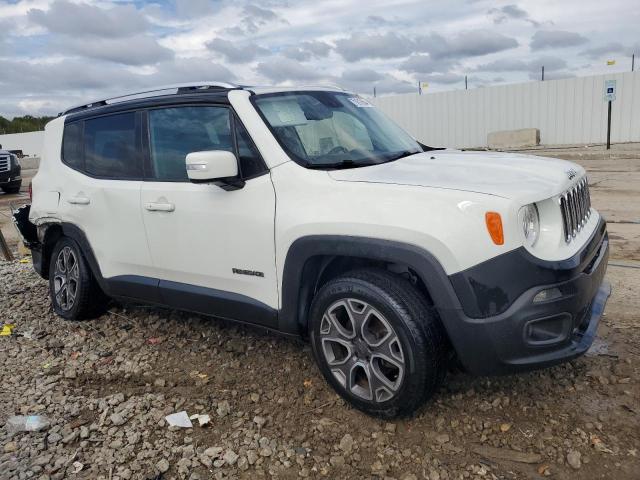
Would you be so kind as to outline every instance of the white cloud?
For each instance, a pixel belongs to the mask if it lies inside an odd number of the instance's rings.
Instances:
[[[134,35],[146,30],[149,25],[140,12],[132,5],[116,5],[107,9],[83,3],[73,3],[66,0],[56,0],[48,10],[34,9],[28,10],[27,16],[30,21],[48,29],[51,33],[55,33],[78,36],[95,36],[109,38],[124,37]]]
[[[538,30],[533,36],[530,46],[532,50],[536,50],[552,48],[560,48],[577,46],[582,45],[588,42],[587,38],[575,32],[556,30]]]
[[[64,52],[77,55],[91,59],[104,60],[127,65],[149,65],[173,58],[174,51],[159,45],[154,37],[147,35],[136,35],[128,38],[99,38],[88,41],[81,38],[65,38],[53,44],[52,48],[57,48]]]
[[[512,0],[497,4],[484,0],[444,2],[439,5],[419,0],[370,0],[365,7],[357,0],[234,0],[51,0],[0,0],[0,60],[2,64],[0,113],[55,113],[67,105],[156,84],[207,79],[232,80],[248,84],[332,82],[369,95],[375,86],[378,94],[414,91],[418,80],[431,82],[430,90],[459,88],[464,75],[469,75],[474,86],[496,82],[526,81],[538,78],[543,63],[547,77],[619,71],[629,62],[619,61],[616,67],[605,67],[604,56],[620,59],[640,50],[637,38],[637,17],[628,1],[586,2],[582,0]]]
[[[228,62],[233,63],[246,63],[251,61],[260,56],[266,56],[270,54],[270,51],[258,45],[250,43],[242,44],[238,42],[229,41],[221,38],[216,38],[206,43],[207,48],[223,55]]]
[[[301,63],[292,59],[283,57],[276,57],[257,64],[256,71],[260,74],[273,82],[279,83],[288,81],[293,82],[304,82],[316,80],[326,77],[322,69],[307,65]]]

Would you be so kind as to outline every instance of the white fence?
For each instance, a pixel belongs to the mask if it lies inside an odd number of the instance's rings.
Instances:
[[[371,100],[419,140],[432,146],[465,147],[479,147],[487,145],[487,133],[495,131],[534,128],[540,129],[541,143],[549,145],[570,144],[602,143],[606,141],[607,114],[607,104],[604,100],[604,80],[617,80],[617,97],[612,106],[611,142],[640,142],[640,72],[623,73],[480,88],[419,95],[413,94],[379,97]]]
[[[2,149],[11,150],[23,150],[24,155],[40,157],[42,152],[44,139],[44,131],[38,131],[36,132],[21,133],[0,135],[0,145],[2,145]]]
[[[617,80],[617,99],[613,102],[611,139],[613,143],[627,142],[640,142],[640,72],[624,73],[498,86],[420,95],[408,94],[373,98],[373,102],[422,142],[435,146],[462,147],[479,147],[487,145],[487,134],[494,131],[534,128],[540,129],[541,143],[548,145],[602,143],[606,141],[607,104],[604,100],[604,80]],[[19,134],[0,135],[0,144],[6,149],[21,149],[26,155],[41,156],[44,131]]]

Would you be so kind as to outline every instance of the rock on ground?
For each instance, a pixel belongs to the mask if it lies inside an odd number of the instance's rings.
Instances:
[[[14,335],[0,338],[0,406],[0,479],[58,479],[69,478],[101,480],[150,479],[163,472],[163,479],[369,478],[450,480],[484,478],[530,478],[533,471],[550,472],[553,478],[573,478],[578,467],[582,479],[610,478],[636,480],[640,465],[640,449],[637,434],[640,429],[640,377],[637,281],[627,270],[609,272],[615,290],[599,333],[610,345],[607,355],[588,356],[553,368],[527,374],[495,378],[474,378],[453,370],[441,391],[412,418],[391,421],[372,418],[349,407],[326,385],[314,363],[307,345],[208,318],[161,309],[116,305],[98,319],[80,322],[65,322],[51,312],[46,283],[27,264],[1,262],[0,267],[0,321],[15,323]],[[10,415],[44,415],[51,421],[48,430],[10,435],[3,426]],[[210,414],[210,425],[187,428],[167,427],[164,416],[185,410],[188,414]]]

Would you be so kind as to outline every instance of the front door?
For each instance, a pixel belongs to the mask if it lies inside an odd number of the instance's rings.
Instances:
[[[275,194],[271,179],[247,133],[227,105],[183,106],[151,109],[147,111],[148,155],[153,178],[143,183],[141,195],[142,213],[156,278],[160,280],[160,291],[165,303],[178,308],[275,327],[278,297],[276,277],[274,240]],[[186,171],[185,158],[188,153],[207,150],[225,150],[234,152],[240,160],[240,168],[247,183],[240,190],[227,191],[212,184],[194,184],[189,182]]]

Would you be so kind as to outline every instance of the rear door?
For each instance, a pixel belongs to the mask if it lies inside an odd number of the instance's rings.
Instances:
[[[153,176],[143,184],[141,199],[142,213],[156,278],[160,278],[160,290],[165,302],[171,306],[276,327],[277,291],[274,240],[275,195],[270,176],[249,136],[228,105],[186,105],[151,109],[147,111],[148,164]],[[194,184],[189,182],[184,159],[189,152],[224,149],[234,152],[239,159],[240,168],[246,183],[242,189],[227,191],[212,184]]]
[[[143,158],[141,150],[141,114],[137,112],[124,112],[80,120],[66,124],[63,137],[62,160],[68,170],[63,177],[65,184],[60,186],[60,209],[63,220],[74,225],[84,233],[97,260],[103,277],[114,287],[112,294],[128,296],[132,290],[118,287],[125,283],[149,276],[152,265],[145,234],[140,206],[140,194],[143,177]],[[146,291],[153,298],[158,292],[154,286]]]

